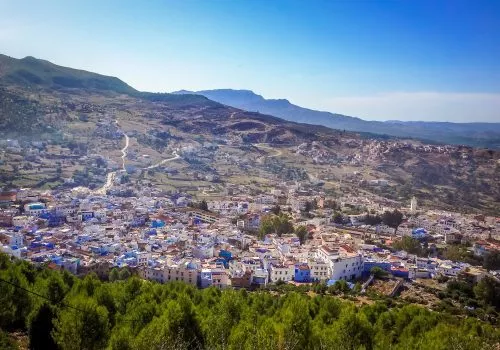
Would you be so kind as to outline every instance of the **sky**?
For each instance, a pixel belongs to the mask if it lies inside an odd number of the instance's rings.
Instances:
[[[182,89],[197,90],[220,88],[249,89],[267,98],[285,98],[300,106],[360,117],[369,120],[424,120],[466,122],[500,122],[500,1],[494,0],[341,1],[299,0],[194,0],[134,1],[120,0],[50,1],[0,0],[0,53],[19,58],[31,56],[48,60],[57,64],[118,77],[137,89],[145,91],[168,92]]]

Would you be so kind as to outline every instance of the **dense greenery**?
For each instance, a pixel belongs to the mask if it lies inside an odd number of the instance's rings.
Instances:
[[[396,234],[399,225],[402,223],[403,219],[403,214],[399,211],[396,209],[393,211],[385,211],[382,216],[382,220],[384,224],[394,229]]]
[[[102,282],[91,274],[80,280],[69,274],[36,267],[21,261],[12,262],[4,255],[0,255],[0,278],[45,297],[35,295],[0,281],[0,327],[8,332],[19,329],[27,331],[32,349],[244,349],[481,349],[494,348],[500,339],[500,332],[492,326],[471,318],[461,319],[442,313],[436,313],[415,305],[389,308],[387,304],[380,302],[369,305],[356,306],[351,302],[324,295],[311,296],[297,292],[278,293],[266,291],[254,292],[230,290],[221,291],[213,288],[202,290],[177,282],[163,285],[131,277],[124,281]],[[0,344],[5,348],[14,348],[4,333],[0,331]],[[496,292],[478,290],[477,294]]]
[[[411,254],[422,255],[422,251],[423,249],[418,240],[409,236],[403,236],[401,240],[395,241],[392,246],[394,249],[399,250],[403,250]]]
[[[278,215],[272,214],[267,215],[262,218],[260,224],[259,233],[259,237],[263,237],[268,234],[272,233],[276,233],[280,237],[284,234],[290,233],[294,232],[294,228],[290,216],[284,213],[280,212]]]

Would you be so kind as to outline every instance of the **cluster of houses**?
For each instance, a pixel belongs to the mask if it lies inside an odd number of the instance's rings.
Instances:
[[[160,282],[181,281],[204,288],[209,286],[243,288],[252,288],[280,282],[291,283],[333,282],[341,280],[352,281],[369,275],[376,266],[394,276],[407,279],[430,278],[442,275],[451,277],[466,273],[478,279],[488,272],[461,262],[444,261],[434,257],[420,258],[402,251],[396,252],[366,242],[367,238],[382,237],[394,240],[394,230],[383,225],[372,227],[363,224],[363,215],[350,215],[348,225],[335,223],[331,219],[332,209],[324,207],[325,198],[298,186],[289,185],[273,188],[269,193],[252,197],[232,196],[207,202],[208,211],[188,206],[193,199],[188,195],[180,193],[169,195],[149,189],[140,190],[137,197],[116,197],[111,195],[85,194],[68,191],[41,192],[25,189],[0,193],[0,251],[39,264],[81,275],[93,272],[105,278],[113,267],[131,269],[143,278]],[[420,215],[411,215],[398,230],[398,236],[410,235],[418,239],[429,237],[445,244],[466,238],[474,240],[473,250],[479,257],[488,251],[500,248],[485,237],[485,226],[490,236],[500,232],[500,220],[493,218],[479,218],[444,212],[429,211]],[[295,225],[304,225],[307,230],[307,239],[303,243],[292,233],[280,235],[270,234],[260,240],[256,234],[263,216],[269,214],[278,205],[289,214]],[[338,199],[339,205],[352,207],[358,205],[381,209],[384,204],[346,197]],[[300,214],[307,202],[314,202],[318,217],[305,220]],[[411,212],[417,211],[416,203],[412,203]]]

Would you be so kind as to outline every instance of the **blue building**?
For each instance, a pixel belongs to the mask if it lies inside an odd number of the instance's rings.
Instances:
[[[386,261],[365,260],[363,264],[363,274],[366,275],[370,274],[372,268],[374,267],[378,267],[384,270],[384,271],[391,272],[391,263]]]
[[[151,227],[154,228],[161,228],[165,226],[165,222],[161,220],[157,219],[159,220],[153,220],[151,223]]]
[[[295,265],[295,275],[294,279],[296,282],[300,282],[304,283],[311,282],[311,272],[310,267],[306,264],[297,264],[299,265]]]

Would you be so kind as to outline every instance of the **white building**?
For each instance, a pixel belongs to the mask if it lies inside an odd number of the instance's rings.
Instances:
[[[352,280],[361,277],[363,269],[363,256],[358,253],[342,253],[337,249],[333,249],[326,246],[321,246],[316,253],[316,258],[324,261],[329,266],[329,278],[336,280],[344,279],[345,280]]]
[[[30,216],[39,216],[47,211],[46,208],[45,204],[40,202],[34,202],[36,203],[31,203],[25,204],[24,209],[25,214],[29,215]]]
[[[330,273],[329,266],[324,260],[320,259],[310,259],[306,262],[310,268],[310,276],[312,280],[319,281],[328,280],[330,277]]]
[[[284,282],[292,281],[294,277],[294,271],[295,273],[294,265],[271,265],[269,269],[269,282],[271,283],[275,283],[279,281],[280,280]]]

